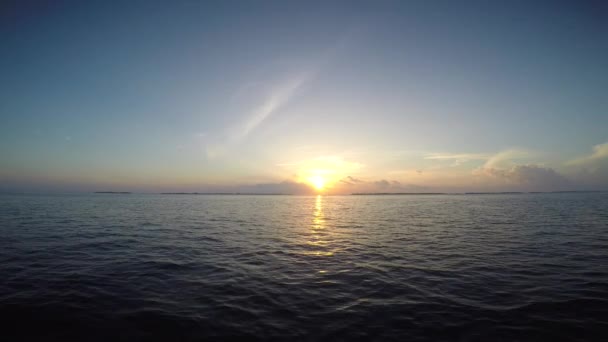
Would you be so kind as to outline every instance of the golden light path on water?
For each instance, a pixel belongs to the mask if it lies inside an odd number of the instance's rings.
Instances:
[[[326,226],[326,220],[323,211],[323,195],[317,195],[315,200],[311,226],[310,231],[310,239],[307,243],[315,248],[307,254],[318,256],[333,256],[334,252],[328,249],[329,242],[327,238],[330,233]]]

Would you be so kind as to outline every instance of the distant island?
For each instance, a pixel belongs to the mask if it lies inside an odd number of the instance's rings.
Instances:
[[[366,195],[380,196],[387,195],[486,195],[509,194],[549,194],[572,193],[601,193],[606,191],[583,190],[578,191],[548,191],[544,192],[542,191],[520,192],[515,192],[511,191],[505,192],[480,192],[448,193],[416,193],[412,192],[402,193],[395,192],[395,193],[388,192],[376,193],[352,193],[351,195],[357,196]]]
[[[413,195],[425,195],[429,196],[436,195],[481,195],[514,194],[544,194],[575,193],[600,193],[606,191],[583,190],[578,191],[541,191],[519,192],[515,191],[497,192],[466,192],[460,193],[456,192],[452,193],[448,192],[369,192],[351,193],[352,196],[379,196],[398,195],[402,196]],[[164,192],[155,194],[163,195],[228,195],[251,196],[292,196],[295,194],[285,193],[252,193],[230,192]],[[124,191],[96,191],[95,194],[132,194],[132,192]]]
[[[553,194],[566,193],[593,193],[602,192],[604,191],[584,190],[576,190],[572,191],[540,191],[518,192],[467,192],[464,194],[471,195],[478,195],[499,194],[548,194],[555,193]]]
[[[444,195],[449,193],[413,193],[409,192],[405,193],[399,193],[395,192],[393,193],[353,193],[350,195],[356,195],[354,196],[363,195]]]
[[[286,195],[290,195],[292,194],[282,193],[242,193],[238,192],[234,193],[224,192],[164,192],[159,194],[164,195],[266,195],[273,196],[280,195],[284,196]]]
[[[479,195],[496,194],[523,194],[527,192],[515,192],[511,191],[509,192],[467,192],[464,194],[471,195]],[[536,193],[543,193],[541,192],[533,192]]]
[[[131,192],[126,192],[110,191],[98,191],[93,193],[100,194],[131,194]]]

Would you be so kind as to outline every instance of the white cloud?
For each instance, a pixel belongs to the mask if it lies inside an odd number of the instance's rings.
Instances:
[[[608,142],[593,147],[593,151],[591,154],[577,158],[566,163],[566,170],[574,180],[575,178],[578,182],[586,185],[586,187],[594,190],[601,189],[608,189]]]
[[[531,156],[530,152],[522,150],[514,149],[510,149],[498,153],[488,158],[483,168],[502,168],[511,167],[515,165],[515,161],[527,158]]]
[[[608,159],[608,142],[604,143],[593,146],[593,153],[589,155],[569,161],[567,164],[570,165],[588,165],[593,164],[599,161],[604,159]]]
[[[534,191],[547,191],[570,190],[574,188],[572,182],[551,168],[541,166],[540,165],[515,165],[507,169],[483,167],[474,171],[475,175],[487,176],[496,179],[504,185],[514,187],[513,190]]]
[[[529,163],[532,156],[530,152],[517,149],[510,149],[498,153],[488,158],[482,167],[473,170],[472,175],[484,178],[488,186],[497,187],[507,190],[522,191],[549,191],[570,190],[575,189],[573,182],[552,168],[536,163]]]

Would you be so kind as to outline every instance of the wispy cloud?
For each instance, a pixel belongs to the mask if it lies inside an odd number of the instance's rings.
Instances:
[[[491,156],[487,154],[469,154],[463,153],[459,154],[439,153],[433,153],[425,156],[424,159],[437,160],[483,160],[487,159]]]
[[[589,155],[578,158],[567,162],[566,165],[585,165],[592,164],[596,162],[604,159],[608,159],[608,142],[604,143],[593,146],[593,152]]]
[[[290,101],[302,86],[314,78],[315,72],[310,70],[309,72],[302,72],[277,85],[262,102],[260,105],[253,109],[244,122],[241,123],[234,131],[231,137],[232,141],[239,141],[245,138],[259,126],[263,122],[269,117],[274,114]]]
[[[531,153],[527,151],[516,149],[510,149],[495,154],[489,158],[487,160],[483,167],[484,168],[504,168],[513,166],[517,160],[525,159],[531,157]]]
[[[299,94],[302,94],[307,85],[315,80],[320,71],[327,68],[332,62],[340,51],[345,48],[351,37],[352,33],[346,32],[344,36],[338,37],[337,41],[304,65],[297,67],[288,72],[288,76],[281,78],[281,81],[269,81],[266,77],[242,83],[232,96],[232,102],[239,102],[244,99],[250,100],[255,104],[242,111],[247,114],[234,125],[229,128],[214,141],[206,145],[207,156],[210,158],[225,154],[231,147],[244,141],[270,117],[277,114]],[[270,79],[276,76],[270,75]],[[260,94],[261,88],[264,94]],[[267,73],[263,73],[265,77]]]
[[[244,119],[229,128],[222,134],[206,145],[207,158],[215,158],[225,153],[231,146],[236,145],[242,142],[266,120],[271,116],[275,114],[288,104],[303,86],[314,78],[316,71],[308,71],[304,72],[299,72],[278,83],[257,101],[257,105],[247,111]],[[240,96],[243,96],[242,92],[255,92],[253,86],[248,86],[239,90]]]
[[[608,141],[606,143],[595,145],[591,154],[590,154],[576,158],[565,163],[565,167],[571,178],[575,179],[580,183],[588,185],[589,188],[596,189],[608,189]]]
[[[455,167],[467,162],[472,161],[486,160],[491,156],[487,154],[475,153],[462,153],[458,154],[442,153],[433,153],[425,156],[424,159],[430,160],[445,161],[450,161],[452,162],[451,166]]]

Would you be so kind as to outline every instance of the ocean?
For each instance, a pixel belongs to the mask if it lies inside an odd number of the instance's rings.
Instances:
[[[550,193],[540,194],[328,196],[178,195],[124,194],[0,195],[0,338],[4,341],[192,341],[229,339],[315,341],[389,340],[402,341],[587,341],[608,339],[608,193]]]

